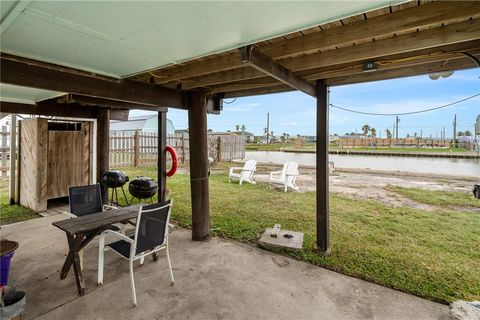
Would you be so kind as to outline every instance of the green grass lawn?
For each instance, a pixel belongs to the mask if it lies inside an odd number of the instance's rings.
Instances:
[[[461,208],[480,208],[480,201],[474,197],[472,192],[468,192],[442,191],[427,190],[418,188],[406,188],[398,186],[387,186],[386,189],[390,191],[398,193],[416,202],[452,209]]]
[[[29,209],[18,205],[9,205],[8,192],[8,179],[0,179],[0,225],[2,225],[21,221],[28,220],[34,218],[41,217],[34,213]]]
[[[331,255],[327,257],[318,254],[314,249],[315,233],[315,194],[311,192],[305,193],[284,193],[277,190],[270,190],[266,184],[248,185],[229,184],[225,174],[213,174],[210,178],[211,222],[213,234],[245,242],[255,242],[265,228],[281,222],[282,228],[305,232],[304,250],[296,253],[287,253],[299,259],[346,274],[441,302],[450,302],[457,299],[480,300],[480,214],[446,208],[433,212],[407,208],[395,208],[369,200],[352,199],[338,194],[330,194]],[[185,227],[191,227],[189,176],[178,174],[167,180],[175,202],[171,217]],[[124,168],[131,178],[140,175],[156,177],[156,168]]]

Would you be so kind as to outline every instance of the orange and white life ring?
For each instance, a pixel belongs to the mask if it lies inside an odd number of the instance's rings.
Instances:
[[[170,146],[166,146],[166,152],[170,153],[172,160],[172,165],[170,169],[167,173],[168,178],[169,177],[173,176],[176,172],[178,167],[178,161],[177,154],[175,150],[175,149]]]

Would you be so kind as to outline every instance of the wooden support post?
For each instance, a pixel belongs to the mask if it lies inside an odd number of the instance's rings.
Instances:
[[[11,205],[17,203],[15,184],[16,180],[16,156],[17,152],[16,141],[16,115],[12,113],[11,117],[10,136],[10,158],[9,181],[9,200]]]
[[[329,254],[329,171],[328,148],[329,144],[328,115],[329,102],[328,101],[328,88],[324,79],[317,82],[317,122],[316,126],[317,130],[316,151],[316,214],[317,223],[316,225],[317,233],[317,239],[316,241],[317,249],[325,254]]]
[[[137,167],[138,167],[139,163],[140,149],[140,141],[139,132],[137,129],[134,133],[134,166]]]
[[[97,112],[97,173],[97,181],[99,184],[101,180],[101,176],[104,172],[109,170],[109,152],[110,148],[109,143],[110,143],[109,134],[109,123],[110,113],[109,109],[99,108]],[[108,195],[107,188],[101,186],[103,203],[108,203]]]
[[[167,125],[167,112],[158,112],[158,153],[157,166],[158,170],[157,175],[158,173],[158,201],[160,202],[164,201],[165,197],[166,185],[166,147]]]
[[[209,209],[209,195],[208,172],[208,155],[207,132],[207,100],[206,95],[196,92],[190,92],[188,95],[188,116],[189,122],[190,154],[190,175],[192,211],[192,239],[198,241],[208,240],[209,235],[210,224]]]

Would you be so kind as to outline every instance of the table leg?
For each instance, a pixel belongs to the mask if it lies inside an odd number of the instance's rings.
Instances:
[[[82,271],[80,267],[80,262],[79,251],[82,244],[83,234],[78,234],[75,238],[71,235],[67,235],[67,237],[72,258],[72,262],[74,270],[77,287],[79,295],[83,295],[85,292],[85,284],[83,278]]]
[[[73,259],[73,255],[72,255],[70,250],[69,250],[60,274],[60,279],[65,279],[71,267]]]

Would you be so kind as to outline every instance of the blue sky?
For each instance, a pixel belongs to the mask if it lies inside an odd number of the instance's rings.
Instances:
[[[426,76],[421,76],[335,87],[330,87],[330,103],[340,106],[365,112],[384,113],[406,112],[420,110],[447,104],[475,94],[480,93],[480,68],[471,70],[457,71],[450,77],[433,81]],[[315,135],[315,99],[299,92],[288,93],[239,98],[230,104],[224,104],[224,109],[221,115],[208,115],[208,127],[216,131],[235,130],[235,125],[246,125],[246,130],[261,135],[266,124],[266,113],[270,112],[270,128],[277,134],[287,133],[293,135]],[[443,109],[421,114],[400,116],[399,137],[422,132],[424,137],[439,135],[444,126],[447,138],[452,136],[452,124],[455,113],[457,116],[457,131],[473,130],[475,119],[480,113],[480,96],[468,101]],[[365,123],[377,129],[377,137],[381,131],[383,137],[387,128],[392,129],[395,116],[370,116],[351,113],[337,109],[330,108],[330,132],[342,135],[347,132],[361,132],[361,128]],[[188,127],[187,111],[169,109],[168,118],[172,120],[176,130]],[[131,114],[138,115],[140,110]]]

